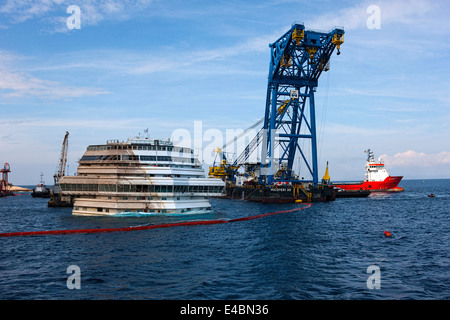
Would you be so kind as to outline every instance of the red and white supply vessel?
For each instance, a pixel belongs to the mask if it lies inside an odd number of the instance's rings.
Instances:
[[[347,191],[360,191],[365,190],[373,192],[397,192],[404,191],[403,187],[398,187],[398,185],[403,177],[404,176],[390,176],[387,170],[384,166],[381,157],[377,163],[374,159],[373,152],[369,149],[365,151],[368,155],[367,161],[365,166],[366,172],[364,181],[357,183],[333,183],[334,186]]]

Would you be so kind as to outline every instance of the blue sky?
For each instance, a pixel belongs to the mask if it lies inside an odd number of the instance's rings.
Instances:
[[[331,57],[331,70],[322,74],[316,96],[320,176],[328,160],[332,180],[358,180],[363,178],[365,157],[364,150],[370,148],[384,159],[391,175],[403,175],[405,179],[450,178],[450,77],[450,42],[450,3],[444,0],[390,1],[304,1],[282,0],[238,1],[196,1],[144,0],[138,1],[92,0],[5,1],[0,3],[0,163],[9,162],[11,166],[10,181],[19,185],[39,183],[40,171],[49,185],[56,170],[65,131],[69,131],[69,173],[73,174],[87,145],[104,143],[108,139],[125,140],[142,132],[148,127],[151,138],[168,138],[176,129],[184,129],[194,134],[194,123],[201,121],[203,132],[214,130],[225,133],[226,129],[245,129],[264,116],[270,43],[287,31],[294,22],[303,22],[307,29],[331,30],[337,25],[345,28],[345,40],[340,54]],[[66,11],[70,5],[80,6],[81,28],[70,30],[65,23],[71,14]],[[372,4],[380,8],[380,29],[369,29],[366,23],[371,14],[366,11]]]

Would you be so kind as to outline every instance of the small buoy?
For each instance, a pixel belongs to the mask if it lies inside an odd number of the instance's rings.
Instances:
[[[385,231],[385,235],[386,237],[390,237],[392,235],[389,231]]]

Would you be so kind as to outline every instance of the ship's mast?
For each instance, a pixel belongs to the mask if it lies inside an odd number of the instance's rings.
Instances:
[[[373,152],[369,149],[365,150],[365,151],[368,155],[367,161],[368,163],[371,159],[374,160],[374,156]]]

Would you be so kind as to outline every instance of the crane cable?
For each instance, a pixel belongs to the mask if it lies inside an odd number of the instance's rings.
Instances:
[[[325,134],[325,123],[327,110],[328,102],[329,91],[330,77],[330,70],[328,70],[327,75],[325,89],[324,101],[323,106],[319,135],[320,135],[319,139],[319,152],[318,157],[319,163],[321,159],[323,142]]]

